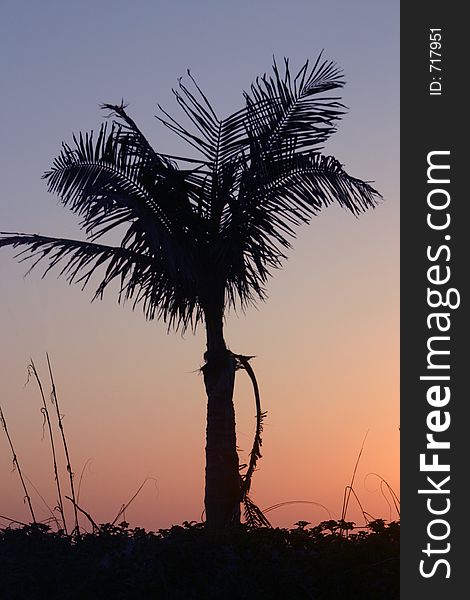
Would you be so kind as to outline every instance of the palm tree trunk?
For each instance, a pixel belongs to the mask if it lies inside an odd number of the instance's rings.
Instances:
[[[222,317],[213,319],[206,317],[207,343],[206,363],[203,368],[204,380],[208,400],[207,407],[206,455],[205,507],[207,528],[220,529],[240,523],[240,481],[238,456],[236,446],[235,415],[233,401],[235,370],[235,360],[227,350],[223,337]]]

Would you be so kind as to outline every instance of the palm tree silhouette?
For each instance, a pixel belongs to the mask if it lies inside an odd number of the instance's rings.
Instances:
[[[272,270],[280,267],[297,227],[334,201],[357,215],[376,204],[380,195],[368,184],[347,174],[335,158],[320,153],[323,142],[333,133],[345,107],[327,93],[344,85],[342,74],[335,64],[319,57],[311,68],[308,60],[293,78],[286,58],[282,74],[274,61],[272,75],[258,78],[244,95],[245,107],[221,121],[188,70],[189,87],[180,80],[174,93],[178,103],[194,126],[188,130],[161,108],[159,120],[199,152],[193,159],[165,155],[153,149],[123,105],[103,104],[113,122],[102,126],[96,139],[91,132],[74,138],[74,145],[64,145],[51,170],[44,174],[49,191],[58,195],[62,203],[82,218],[80,224],[87,238],[83,241],[19,233],[1,233],[0,245],[22,248],[18,256],[48,262],[46,273],[58,264],[68,281],[87,285],[95,272],[101,277],[93,298],[99,298],[111,282],[119,282],[118,301],[131,300],[134,308],[140,303],[147,319],[162,319],[172,330],[194,329],[204,322],[207,342],[203,371],[207,402],[205,511],[207,525],[217,529],[240,521],[240,503],[247,498],[251,477],[260,449],[261,414],[258,403],[258,428],[248,470],[242,477],[237,454],[233,397],[235,369],[245,367],[256,384],[247,357],[230,353],[223,335],[226,310],[235,307],[243,309],[266,296],[265,285]],[[117,245],[101,243],[103,236],[116,234],[124,225],[126,231]]]

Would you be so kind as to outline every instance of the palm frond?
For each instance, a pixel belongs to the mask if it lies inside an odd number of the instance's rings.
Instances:
[[[370,184],[350,176],[335,158],[317,153],[303,154],[285,151],[268,157],[255,173],[249,165],[242,177],[237,201],[229,203],[220,234],[220,252],[227,267],[227,287],[230,304],[234,304],[234,299],[238,296],[244,305],[264,297],[266,281],[273,270],[281,266],[299,225],[308,222],[324,208],[335,202],[357,215],[376,205],[382,197]]]
[[[237,355],[232,354],[236,361],[236,368],[245,370],[248,374],[252,383],[255,398],[256,412],[256,429],[248,466],[246,471],[242,476],[242,481],[241,488],[242,498],[246,497],[250,490],[252,477],[257,465],[258,460],[262,457],[261,453],[262,439],[261,435],[263,431],[263,422],[267,413],[262,411],[259,389],[256,377],[254,371],[249,362],[252,356]]]
[[[47,264],[43,277],[56,267],[60,269],[58,275],[64,277],[68,283],[80,283],[83,290],[95,274],[99,279],[92,300],[102,298],[105,290],[114,281],[117,285],[118,303],[133,300],[133,307],[141,303],[147,319],[161,318],[169,326],[187,328],[195,325],[202,316],[197,304],[197,293],[187,285],[182,278],[177,286],[166,271],[164,262],[141,251],[135,251],[122,246],[114,247],[92,242],[50,237],[32,234],[0,232],[0,248],[8,246],[22,249],[16,256],[20,261],[33,260],[28,273],[44,260]]]
[[[178,81],[178,89],[172,90],[179,105],[196,129],[197,133],[190,132],[188,128],[182,125],[177,121],[165,110],[159,105],[160,110],[165,117],[156,116],[158,120],[197,149],[205,158],[204,164],[209,167],[212,172],[217,172],[221,167],[223,163],[229,161],[240,152],[241,145],[248,140],[246,132],[246,109],[241,109],[223,120],[219,118],[206,96],[202,91],[188,69],[188,75],[195,90],[192,90],[182,82],[182,77]]]
[[[255,177],[249,172],[244,183],[242,202],[247,205],[254,204],[262,206],[265,211],[282,215],[283,220],[280,224],[281,230],[284,225],[289,230],[294,226],[307,222],[323,208],[335,202],[355,215],[375,207],[382,196],[368,183],[348,175],[339,161],[333,157],[318,153],[300,154],[288,151],[271,156],[258,171]]]
[[[145,163],[146,167],[151,170],[156,175],[167,177],[172,173],[172,167],[175,168],[175,163],[163,155],[157,153],[150,144],[133,119],[126,112],[127,105],[122,101],[120,105],[115,105],[108,103],[103,103],[100,108],[111,111],[107,118],[113,117],[118,120],[114,121],[118,128],[118,132],[117,139],[121,145],[126,146],[129,155],[133,155]]]
[[[251,499],[248,495],[245,495],[243,499],[244,511],[244,515],[245,521],[249,529],[257,529],[263,527],[272,528],[271,524],[263,512]]]
[[[173,118],[169,113],[159,106],[164,117],[156,116],[162,123],[199,151],[204,158],[199,179],[194,183],[199,193],[199,198],[204,197],[203,203],[206,207],[210,232],[217,237],[219,231],[219,227],[228,198],[236,193],[238,166],[249,141],[247,133],[246,108],[241,109],[223,120],[219,118],[206,96],[202,91],[188,69],[188,75],[192,84],[192,90],[179,79],[179,88],[172,90],[179,105],[197,131],[192,132]]]
[[[276,149],[278,145],[287,139],[295,140],[297,152],[314,149],[318,151],[323,143],[336,131],[336,123],[345,111],[339,97],[325,96],[325,93],[343,86],[342,72],[334,62],[322,60],[321,53],[311,69],[307,60],[295,77],[291,77],[288,59],[284,59],[284,72],[282,76],[274,59],[273,66],[274,76],[257,78],[250,88],[250,93],[245,92],[249,130],[251,156],[259,159]]]
[[[82,217],[87,232],[91,231],[104,220],[118,224],[124,219],[128,220],[146,215],[151,216],[153,222],[159,225],[161,229],[172,232],[172,220],[165,210],[164,186],[158,186],[159,180],[155,177],[149,178],[150,174],[154,175],[147,162],[142,160],[133,150],[122,141],[122,132],[120,128],[113,125],[109,132],[106,124],[101,127],[96,143],[93,138],[93,132],[74,136],[74,148],[64,143],[62,151],[53,164],[53,168],[44,174],[50,192],[58,195],[63,204]],[[154,193],[158,190],[160,194]]]

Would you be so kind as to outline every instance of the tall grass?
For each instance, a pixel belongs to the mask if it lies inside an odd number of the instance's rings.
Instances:
[[[77,508],[77,503],[74,484],[74,474],[72,470],[69,451],[63,426],[62,422],[63,416],[60,414],[58,398],[50,361],[48,353],[46,353],[47,362],[51,385],[51,400],[54,407],[55,405],[57,422],[60,432],[66,460],[66,467],[68,475],[70,487],[71,497],[70,499],[73,505],[75,524],[74,532],[79,533],[79,525]]]
[[[17,456],[7,425],[2,408],[0,405],[0,421],[6,435],[12,454],[12,459],[13,465],[17,472],[24,492],[24,497],[28,505],[31,515],[33,524],[37,522],[36,519],[31,500],[23,475]],[[14,522],[19,523],[18,520]]]
[[[57,509],[61,517],[63,528],[65,533],[68,534],[67,524],[65,517],[60,479],[59,474],[55,444],[51,421],[46,401],[46,399],[43,387],[33,360],[32,359],[28,367],[28,382],[30,377],[33,376],[37,383],[43,405],[41,409],[44,419],[44,426],[46,423],[49,436],[54,475],[58,497],[57,500]]]

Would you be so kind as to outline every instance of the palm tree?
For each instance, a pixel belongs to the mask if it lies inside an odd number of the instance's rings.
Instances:
[[[245,107],[221,121],[188,70],[189,87],[180,80],[174,93],[178,103],[194,126],[188,130],[160,107],[160,121],[196,149],[198,157],[190,159],[155,152],[123,105],[104,104],[113,124],[104,124],[95,139],[93,132],[75,137],[73,145],[63,144],[61,153],[44,175],[50,192],[57,194],[63,204],[79,215],[86,239],[82,241],[20,233],[1,233],[0,245],[20,248],[19,257],[48,261],[47,272],[58,264],[67,280],[86,286],[97,271],[101,279],[93,298],[101,298],[105,289],[114,281],[119,283],[118,301],[132,300],[133,308],[140,303],[147,319],[162,319],[171,329],[196,329],[202,322],[205,326],[207,343],[203,371],[207,402],[205,511],[208,527],[221,528],[240,521],[240,503],[247,498],[252,473],[260,452],[261,414],[258,401],[258,427],[248,471],[242,476],[237,455],[233,398],[235,369],[248,369],[259,401],[256,382],[247,357],[231,353],[224,338],[224,319],[228,308],[248,306],[266,297],[265,289],[269,274],[281,265],[297,226],[307,222],[323,208],[335,201],[356,215],[375,205],[380,195],[367,183],[348,175],[336,159],[320,153],[323,142],[334,132],[345,107],[327,92],[343,86],[342,74],[335,64],[319,57],[311,68],[308,60],[293,78],[286,58],[282,74],[274,61],[272,75],[258,78],[244,94]],[[103,237],[124,225],[126,229],[119,244],[102,243]]]

